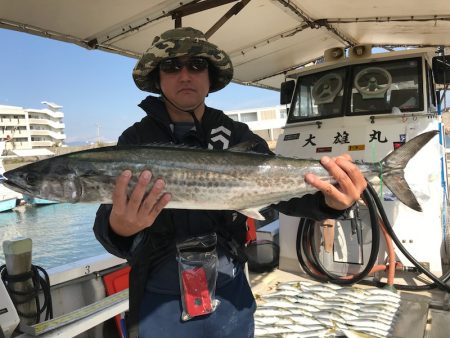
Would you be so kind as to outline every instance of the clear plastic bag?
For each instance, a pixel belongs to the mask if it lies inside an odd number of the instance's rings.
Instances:
[[[220,302],[215,297],[215,291],[216,287],[218,258],[216,250],[217,240],[217,235],[214,233],[208,235],[193,237],[177,243],[177,256],[179,271],[179,277],[182,305],[182,320],[186,321],[194,317],[211,313],[216,309]]]

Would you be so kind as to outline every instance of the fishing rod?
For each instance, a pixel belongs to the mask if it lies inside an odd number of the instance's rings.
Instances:
[[[399,290],[420,291],[432,289],[436,287],[450,293],[450,286],[446,284],[450,277],[450,270],[439,278],[419,263],[406,249],[398,238],[393,229],[386,214],[378,195],[372,185],[368,182],[367,187],[364,191],[362,196],[365,203],[368,208],[372,233],[372,247],[368,262],[363,271],[355,275],[341,276],[335,274],[328,271],[320,260],[316,246],[314,244],[315,221],[303,218],[300,221],[297,234],[296,247],[298,260],[301,266],[306,273],[315,279],[321,282],[329,282],[342,285],[349,285],[357,283],[372,285],[379,287],[391,287]],[[397,266],[392,266],[395,258],[390,257],[390,264],[384,270],[389,270],[388,283],[384,283],[380,281],[370,281],[365,279],[369,274],[381,269],[374,266],[377,259],[379,250],[380,228],[383,230],[388,248],[392,244],[388,242],[392,240],[398,248],[413,265],[417,271],[424,274],[434,282],[419,286],[413,286],[393,283],[393,273]],[[390,251],[389,256],[394,255]]]

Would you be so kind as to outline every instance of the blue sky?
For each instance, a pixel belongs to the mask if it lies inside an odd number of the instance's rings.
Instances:
[[[62,106],[65,118],[67,142],[92,142],[97,140],[97,124],[99,128],[101,141],[115,141],[125,128],[144,117],[144,112],[136,105],[149,94],[139,90],[132,81],[131,73],[136,60],[117,55],[99,51],[90,51],[78,46],[18,32],[0,29],[0,41],[2,48],[0,56],[0,105],[20,106],[26,108],[44,108],[42,101],[53,102]],[[234,84],[231,84],[224,89],[207,97],[207,104],[218,109],[229,110],[272,106],[279,104],[279,92]]]

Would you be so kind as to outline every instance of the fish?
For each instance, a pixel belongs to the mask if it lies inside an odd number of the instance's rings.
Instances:
[[[294,308],[298,306],[287,300],[272,300],[264,304],[265,307],[279,308],[284,309]],[[311,309],[314,310],[314,309],[315,308]]]
[[[152,182],[161,177],[165,182],[165,192],[171,193],[171,200],[166,208],[209,210],[234,210],[254,219],[265,220],[260,211],[264,207],[317,191],[303,180],[306,173],[312,173],[333,184],[337,183],[317,160],[295,158],[247,151],[249,144],[244,143],[225,150],[213,150],[170,145],[122,145],[103,147],[65,154],[28,164],[5,172],[3,184],[14,191],[31,196],[60,202],[75,203],[111,203],[116,179],[124,170],[129,169],[134,174],[128,191],[129,195],[137,181],[139,173],[146,169],[152,171]],[[364,176],[369,180],[379,177],[399,200],[414,210],[423,210],[404,177],[404,169],[409,160],[439,132],[434,130],[420,134],[389,154],[378,163],[357,163]]]
[[[297,298],[296,301],[296,303],[300,304],[316,306],[317,307],[324,306],[325,304],[325,302],[320,300],[304,298]]]
[[[314,319],[316,319],[321,323],[326,326],[333,326],[336,322],[345,324],[346,320],[341,316],[338,313],[329,311],[323,311],[318,313],[314,314]]]
[[[295,281],[278,282],[276,287],[278,289],[290,286],[291,287],[293,287],[299,290],[302,290],[303,288],[310,287],[314,285],[314,283],[309,281],[303,281],[293,280]]]
[[[353,330],[364,333],[371,334],[372,336],[379,337],[388,337],[391,335],[391,331],[393,330],[387,331],[376,328],[368,327],[352,327]]]
[[[313,318],[306,316],[294,315],[289,318],[294,322],[294,323],[306,326],[314,326],[322,324],[317,320]]]
[[[291,332],[299,333],[303,333],[308,332],[321,330],[326,329],[325,327],[319,324],[319,325],[310,326],[306,326],[298,324],[294,324],[290,325],[286,325],[287,328],[291,330]]]
[[[342,329],[343,334],[348,338],[372,338],[375,336],[361,332],[356,331],[351,329]]]
[[[273,293],[265,295],[261,295],[261,298],[273,298],[285,296],[290,296],[294,297],[300,294],[300,290],[295,291],[291,290],[280,290],[280,291]]]
[[[335,301],[336,300],[330,300],[330,301],[326,303],[326,307],[325,308],[333,309],[334,308],[344,308],[350,311],[358,311],[360,310],[360,306],[352,303]]]
[[[255,327],[255,333],[254,331],[255,336],[259,336],[272,335],[278,334],[280,335],[284,333],[290,333],[291,331],[289,328],[280,326],[268,326],[264,327]]]
[[[296,283],[280,283],[277,285],[277,289],[280,290],[282,290],[296,292],[298,293],[303,291],[304,289],[303,283],[301,286],[299,282],[294,282]]]
[[[274,291],[270,294],[262,295],[261,300],[263,304],[258,306],[254,314],[255,322],[255,337],[332,337],[341,336],[365,338],[391,337],[400,305],[400,295],[387,290],[372,288],[361,289],[354,287],[346,287],[335,285],[331,288],[326,284],[321,283],[301,282],[291,282],[279,283]],[[316,300],[317,297],[321,298],[321,294],[335,292],[335,298],[322,297],[324,300]],[[307,304],[311,301],[315,304]],[[265,307],[271,303],[270,307]]]
[[[260,316],[256,316],[254,317],[255,325],[259,324],[266,325],[275,325],[273,324],[282,325],[286,325],[293,324],[293,321],[286,317],[287,318],[279,317],[272,317]]]
[[[255,313],[255,316],[263,316],[261,317],[270,316],[268,317],[273,316],[273,317],[280,316],[289,316],[292,314],[291,312],[284,309],[277,308],[273,307],[259,307]]]

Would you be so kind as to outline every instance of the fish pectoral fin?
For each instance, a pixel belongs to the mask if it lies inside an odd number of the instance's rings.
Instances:
[[[238,210],[240,213],[250,218],[252,218],[258,220],[265,220],[265,217],[258,211],[262,208],[252,208],[248,209]]]

